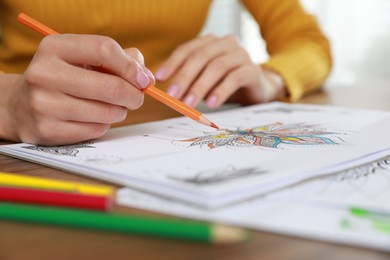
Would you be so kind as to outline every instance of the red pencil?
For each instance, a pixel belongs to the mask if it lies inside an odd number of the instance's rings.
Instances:
[[[111,197],[87,195],[75,193],[60,192],[54,191],[39,190],[35,189],[28,189],[9,187],[0,187],[0,201],[5,201],[22,203],[39,204],[54,206],[69,207],[98,210],[101,211],[107,211],[111,209],[113,203]]]

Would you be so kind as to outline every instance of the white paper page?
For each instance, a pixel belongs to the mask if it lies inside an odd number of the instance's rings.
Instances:
[[[59,168],[137,188],[210,207],[221,206],[282,187],[314,176],[327,174],[366,162],[379,157],[389,154],[390,142],[387,137],[390,130],[390,112],[380,111],[356,110],[326,106],[292,105],[280,103],[273,103],[242,108],[210,114],[206,116],[225,129],[217,131],[205,126],[192,122],[187,118],[180,118],[114,129],[101,139],[90,143],[61,147],[39,147],[23,144],[0,147],[1,152]]]
[[[254,199],[218,210],[208,210],[134,190],[126,188],[119,190],[117,194],[117,202],[121,205],[145,209],[178,216],[237,225],[249,228],[334,242],[390,251],[390,234],[373,228],[370,221],[351,215],[348,210],[352,206],[374,209],[390,214],[389,202],[390,198],[389,189],[382,189],[387,184],[380,184],[384,179],[389,180],[390,174],[389,157],[380,161],[323,178],[319,178]],[[354,199],[352,205],[346,198],[349,191]],[[367,198],[367,194],[375,194],[375,200]],[[371,184],[362,187],[362,182]],[[359,189],[350,189],[359,185]],[[330,186],[332,190],[327,190]]]
[[[390,213],[390,157],[356,168],[332,175],[306,181],[279,191],[274,193],[272,197],[288,197],[297,201],[310,202],[317,204],[331,205],[345,207],[355,206],[364,208],[368,210],[381,212],[384,211]]]

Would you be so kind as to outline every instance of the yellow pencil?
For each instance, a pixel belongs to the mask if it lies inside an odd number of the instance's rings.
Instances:
[[[100,195],[105,196],[112,195],[113,191],[113,188],[107,186],[101,185],[93,185],[74,182],[67,181],[63,181],[38,177],[23,176],[19,175],[0,172],[0,185],[5,186],[18,187],[31,188],[51,190],[64,191],[75,192],[83,194]]]

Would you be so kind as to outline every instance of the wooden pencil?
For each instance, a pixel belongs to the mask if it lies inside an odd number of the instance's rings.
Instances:
[[[0,186],[4,186],[24,188],[37,189],[72,192],[83,194],[99,195],[104,196],[113,195],[114,189],[108,186],[102,185],[95,185],[76,182],[57,180],[47,178],[27,176],[23,175],[15,174],[0,172]]]
[[[134,216],[126,214],[105,213],[93,211],[37,206],[0,202],[0,219],[15,221],[29,222],[74,227],[93,229],[134,234],[180,239],[219,244],[233,244],[247,241],[250,237],[248,231],[243,229],[224,225],[183,220],[178,220],[141,216]]]
[[[102,211],[109,211],[112,207],[113,201],[111,196],[104,196],[86,195],[74,193],[54,191],[31,189],[8,187],[0,187],[0,201],[16,202],[18,203],[37,204],[62,207],[69,207]]]
[[[219,129],[217,125],[206,118],[204,114],[193,108],[187,105],[179,100],[172,97],[166,93],[153,86],[149,86],[143,91],[147,94],[180,113],[200,123],[214,128]],[[58,34],[59,33],[43,24],[32,18],[24,13],[20,13],[18,16],[18,21],[26,25],[32,29],[40,33],[45,36],[49,35]]]

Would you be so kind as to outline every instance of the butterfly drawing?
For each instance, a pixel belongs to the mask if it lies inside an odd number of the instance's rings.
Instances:
[[[337,133],[324,130],[313,125],[301,123],[285,124],[278,122],[276,123],[258,126],[246,129],[234,129],[236,130],[223,129],[216,133],[205,133],[207,135],[181,140],[183,142],[190,142],[190,146],[206,146],[211,149],[222,147],[253,147],[255,146],[273,148],[278,148],[281,144],[296,145],[309,145],[332,144],[337,144],[336,140],[333,136],[337,134]]]

